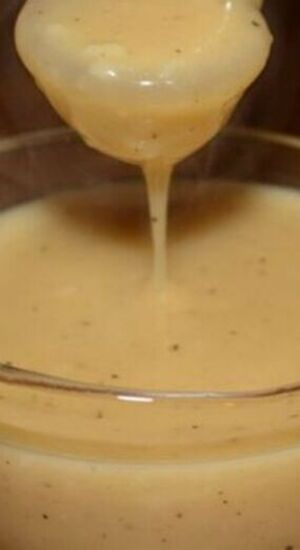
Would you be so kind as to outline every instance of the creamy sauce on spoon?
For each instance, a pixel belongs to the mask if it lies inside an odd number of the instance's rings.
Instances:
[[[92,147],[121,159],[141,165],[146,175],[150,205],[155,254],[155,278],[157,287],[164,288],[166,275],[165,243],[169,177],[175,164],[211,139],[226,121],[240,97],[264,67],[270,48],[271,38],[265,22],[258,9],[262,2],[246,0],[190,0],[184,4],[181,0],[155,0],[151,2],[131,0],[87,0],[82,8],[82,0],[28,0],[18,21],[16,36],[18,49],[22,58],[40,86],[62,117],[75,128]]]

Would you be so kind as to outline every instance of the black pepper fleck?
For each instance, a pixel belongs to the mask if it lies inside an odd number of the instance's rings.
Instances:
[[[260,23],[258,21],[254,20],[251,21],[251,22],[253,26],[258,27],[260,27]]]
[[[285,547],[285,550],[294,550],[294,546],[290,545],[289,545]]]
[[[182,53],[182,50],[180,48],[176,48],[175,51],[175,53],[180,54]]]
[[[162,538],[161,541],[163,543],[167,543],[167,539],[166,538]]]
[[[103,419],[103,415],[104,416],[102,412],[103,411],[98,411],[96,415],[96,418],[99,419]]]
[[[179,344],[176,343],[171,346],[171,351],[177,352],[177,350],[178,352],[180,348]]]
[[[228,505],[228,500],[225,499],[222,501],[224,505]]]
[[[207,293],[212,296],[215,295],[216,295],[217,291],[217,288],[213,287],[212,287],[208,289]]]
[[[241,517],[242,515],[242,514],[239,510],[236,514],[236,516]]]
[[[6,460],[5,463],[6,465],[10,465],[11,464],[9,460]]]
[[[267,262],[267,258],[265,256],[261,256],[258,260],[258,263],[261,265],[265,265]]]
[[[118,379],[119,379],[119,375],[115,373],[114,372],[111,376],[111,378],[115,380]]]
[[[192,429],[194,430],[198,430],[199,429],[199,425],[194,424],[193,426],[192,424]]]
[[[92,323],[90,322],[92,321],[87,320],[83,320],[81,323],[82,326],[86,327],[90,327]]]
[[[152,133],[151,137],[153,140],[157,140],[158,138],[158,134],[154,132],[155,133]]]
[[[50,517],[46,514],[43,514],[42,516],[44,520],[48,520],[49,518]]]
[[[183,518],[183,514],[180,512],[176,514],[176,518],[178,519],[182,519]]]

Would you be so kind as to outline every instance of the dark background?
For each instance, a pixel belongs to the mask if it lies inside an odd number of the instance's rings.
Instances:
[[[241,123],[289,133],[300,134],[300,0],[267,0],[265,4],[265,12],[275,37],[275,42],[272,55],[266,70],[244,99],[241,104],[231,123]],[[62,124],[60,120],[37,89],[17,58],[14,47],[13,36],[13,30],[16,14],[25,0],[1,0],[0,25],[0,137],[11,135],[16,133],[34,130]]]

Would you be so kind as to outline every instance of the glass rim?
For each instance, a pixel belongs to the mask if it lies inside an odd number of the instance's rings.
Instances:
[[[134,388],[128,388],[120,386],[91,384],[57,376],[43,374],[9,364],[0,362],[0,384],[10,385],[27,389],[33,389],[53,391],[68,394],[109,397],[124,401],[146,403],[156,401],[168,401],[189,400],[198,401],[202,403],[209,401],[221,402],[236,401],[263,400],[300,393],[300,379],[297,383],[271,387],[265,387],[255,390],[229,391],[203,390],[191,391],[187,390],[179,391],[157,390]],[[80,140],[79,136],[71,129],[66,126],[59,126],[38,131],[34,131],[0,139],[0,155],[29,147],[44,146],[66,138]],[[250,138],[256,141],[261,141],[284,146],[291,149],[300,149],[300,137],[253,128],[239,126],[226,129],[223,134],[228,137],[234,137],[244,139]]]

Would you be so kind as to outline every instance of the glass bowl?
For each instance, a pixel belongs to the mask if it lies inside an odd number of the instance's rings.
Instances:
[[[24,365],[0,364],[0,550],[101,549],[154,549],[162,547],[177,550],[207,548],[211,549],[296,548],[300,543],[300,532],[297,524],[300,507],[300,379],[286,386],[249,391],[216,391],[190,392],[154,391],[149,388],[102,387],[25,371]],[[137,169],[107,158],[84,146],[78,137],[66,128],[57,128],[0,141],[0,203],[2,209],[38,197],[66,189],[94,187],[103,181],[116,183],[141,177]],[[229,130],[203,150],[180,165],[174,177],[226,179],[300,188],[300,139],[239,128]]]

